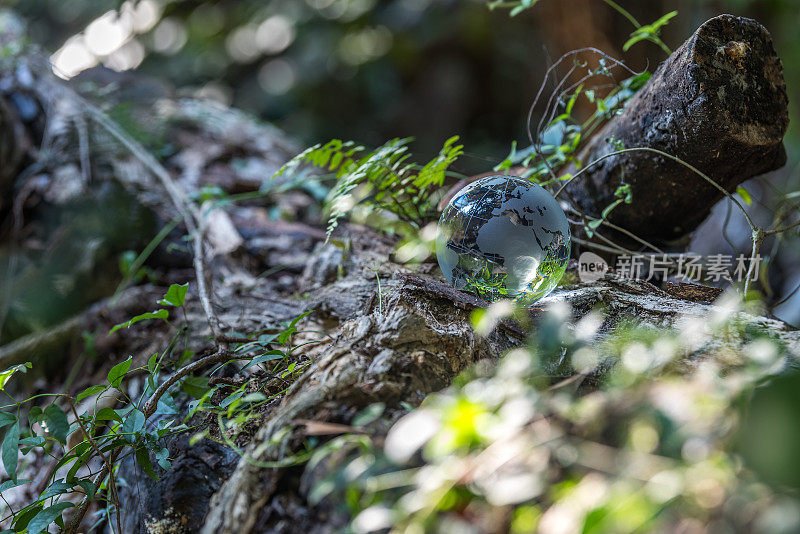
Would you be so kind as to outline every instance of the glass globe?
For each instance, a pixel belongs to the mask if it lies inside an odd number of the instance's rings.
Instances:
[[[493,175],[473,182],[459,191],[442,212],[436,244],[437,260],[447,281],[458,289],[464,290],[490,301],[509,298],[523,305],[528,305],[546,296],[555,288],[566,269],[570,254],[570,234],[568,220],[555,198],[542,187],[527,180],[507,175]]]

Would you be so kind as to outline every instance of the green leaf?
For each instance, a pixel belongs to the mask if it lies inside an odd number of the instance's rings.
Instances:
[[[123,422],[123,418],[118,414],[116,410],[107,407],[102,409],[98,411],[94,418],[97,421],[115,421],[121,423]]]
[[[124,434],[134,434],[142,430],[145,424],[145,415],[139,410],[132,410],[130,414],[126,417],[122,426],[120,432]],[[129,436],[128,440],[133,442],[133,436]]]
[[[737,187],[736,192],[742,199],[747,205],[752,205],[752,198],[748,190],[743,187],[739,186],[741,187]]]
[[[631,33],[631,38],[624,44],[623,49],[624,51],[628,51],[633,45],[643,40],[647,40],[659,43],[658,38],[663,27],[668,24],[671,19],[678,15],[678,11],[673,11],[666,14],[651,24],[642,26]]]
[[[62,511],[75,505],[69,502],[61,502],[42,510],[28,523],[27,527],[29,534],[38,534],[45,530],[48,526],[61,517]]]
[[[246,395],[242,397],[242,401],[251,403],[254,402],[260,402],[265,400],[268,398],[262,393],[258,392],[254,392]]]
[[[79,480],[75,483],[82,488],[90,500],[93,500],[96,490],[96,486],[89,480]]]
[[[256,365],[270,361],[279,360],[283,359],[285,356],[285,352],[278,350],[271,350],[263,354],[254,358],[241,369],[246,369],[252,366]]]
[[[157,301],[157,304],[164,306],[182,306],[184,303],[188,288],[188,283],[184,284],[171,284],[162,300]]]
[[[158,353],[154,353],[148,360],[147,367],[148,371],[151,375],[155,373],[157,369],[158,362],[158,358],[159,354]]]
[[[627,52],[631,47],[639,42],[643,41],[648,39],[648,35],[644,33],[638,33],[634,32],[629,40],[624,43],[623,47],[623,51]]]
[[[16,480],[18,461],[18,454],[20,434],[19,421],[17,421],[7,430],[0,449],[0,453],[3,465],[8,475],[11,480]]]
[[[3,428],[11,424],[17,420],[15,416],[9,413],[5,412],[0,412],[0,428]]]
[[[169,455],[169,450],[165,447],[157,451],[155,454],[157,461],[160,467],[165,470],[169,470],[171,468],[171,464],[168,459]]]
[[[42,446],[46,443],[46,439],[40,436],[29,436],[31,437],[22,438],[19,442],[21,447],[26,448],[30,451],[30,448]]]
[[[631,189],[630,184],[624,183],[617,187],[615,191],[615,196],[618,198],[623,199],[625,203],[629,204],[632,202],[633,198]]]
[[[132,325],[141,321],[151,319],[156,319],[167,320],[169,316],[169,312],[165,309],[160,309],[152,312],[148,312],[134,317],[127,321],[116,325],[108,332],[111,334],[122,328],[128,328]]]
[[[26,527],[30,523],[32,519],[43,507],[41,503],[33,503],[35,504],[29,505],[19,512],[12,525],[16,532],[24,532]]]
[[[62,444],[65,444],[69,430],[69,423],[66,415],[62,409],[55,404],[50,404],[44,411],[45,420],[47,427],[49,433]]]
[[[7,382],[11,377],[14,373],[20,372],[24,373],[27,372],[27,369],[32,368],[32,364],[29,362],[25,363],[11,366],[0,373],[0,390],[4,389]]]
[[[31,482],[31,480],[25,479],[19,479],[15,481],[13,480],[8,480],[0,484],[0,494],[10,489],[26,484]]]
[[[297,325],[299,321],[311,314],[313,310],[310,310],[303,313],[296,317],[287,325],[285,330],[279,334],[277,340],[279,344],[284,345],[288,343],[289,339],[297,330]]]
[[[28,413],[28,420],[30,425],[43,421],[44,417],[42,408],[38,406],[32,406]]]
[[[642,73],[626,79],[622,81],[620,85],[625,89],[635,92],[642,88],[650,79],[653,75],[648,71],[643,71]]]
[[[369,405],[356,415],[351,422],[352,426],[361,427],[373,422],[379,418],[383,413],[385,409],[385,404],[380,402]]]
[[[183,351],[183,352],[178,360],[177,365],[181,366],[185,363],[192,357],[195,355],[195,352],[187,349]]]
[[[221,408],[225,408],[229,406],[234,402],[238,400],[243,396],[244,392],[242,391],[235,391],[228,396],[220,402],[219,407]]]
[[[40,499],[44,500],[45,499],[57,495],[63,494],[69,491],[74,485],[63,481],[63,479],[59,479],[50,484],[42,494],[41,493]]]
[[[139,465],[150,478],[156,481],[159,479],[155,471],[151,460],[149,451],[144,447],[140,447],[136,449],[135,454],[136,459]]]
[[[77,395],[76,399],[77,403],[86,398],[97,394],[107,389],[107,386],[103,385],[94,385],[87,388]]]
[[[122,380],[127,373],[130,369],[132,364],[132,357],[129,357],[128,359],[115,365],[109,372],[107,376],[108,382],[114,387],[118,388],[121,384]]]
[[[211,389],[208,385],[208,377],[196,376],[188,376],[182,381],[181,388],[184,392],[193,397],[198,399],[201,398]]]

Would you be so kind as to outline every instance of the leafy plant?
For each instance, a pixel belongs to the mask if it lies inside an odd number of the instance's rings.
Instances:
[[[614,201],[603,210],[601,214],[601,218],[589,220],[584,227],[584,231],[589,238],[593,237],[595,231],[607,218],[610,213],[621,203],[631,204],[633,200],[630,185],[623,182],[615,191],[615,196],[618,199]]]
[[[209,428],[204,429],[192,436],[192,442],[207,437],[218,437],[242,455],[234,436],[246,432],[249,424],[259,420],[265,406],[282,396],[295,380],[306,368],[309,362],[296,360],[295,355],[300,348],[328,342],[328,339],[313,339],[297,343],[293,342],[297,333],[322,333],[300,330],[298,324],[312,312],[308,311],[283,324],[279,333],[256,332],[242,337],[241,342],[232,344],[231,351],[235,354],[242,354],[242,360],[246,361],[242,370],[258,366],[264,375],[257,380],[245,380],[237,385],[222,383],[210,385],[208,379],[200,377],[189,377],[183,381],[182,389],[196,400],[190,402],[187,419],[197,413],[209,414],[217,425],[216,432]]]
[[[635,44],[642,41],[649,41],[654,43],[661,47],[668,54],[672,52],[666,46],[660,38],[660,34],[663,27],[667,25],[671,19],[678,15],[678,11],[673,11],[664,15],[654,22],[648,25],[640,26],[632,33],[630,38],[623,46],[623,51],[627,51]]]
[[[328,238],[338,225],[338,221],[358,205],[391,214],[408,228],[419,229],[435,212],[431,196],[443,184],[448,168],[463,152],[463,146],[458,143],[458,137],[454,136],[447,140],[437,156],[422,166],[410,162],[409,144],[412,138],[394,139],[371,151],[351,141],[332,140],[324,144],[314,145],[298,155],[282,167],[273,178],[298,172],[301,165],[308,164],[324,169],[334,175],[336,181],[325,203],[328,221],[327,232]]]
[[[617,84],[602,98],[597,95],[595,90],[584,88],[582,83],[572,93],[560,95],[558,106],[561,112],[549,121],[535,143],[521,151],[517,151],[517,144],[513,142],[510,154],[493,169],[497,171],[507,170],[517,166],[525,167],[521,175],[541,185],[547,185],[553,181],[552,176],[569,164],[573,164],[577,168],[581,168],[584,163],[575,158],[584,140],[598,129],[604,122],[620,112],[628,100],[647,83],[651,76],[647,71],[623,80]],[[582,96],[595,105],[595,110],[589,118],[579,124],[573,117],[574,106]],[[601,57],[597,68],[591,69],[587,75],[598,75],[611,77],[605,62]],[[561,174],[557,180],[564,181],[571,179],[572,174]]]
[[[791,358],[781,341],[735,319],[711,320],[700,333],[692,320],[662,329],[623,325],[599,341],[581,331],[591,323],[602,324],[606,316],[593,311],[583,325],[567,326],[560,311],[543,316],[528,346],[507,352],[492,371],[467,370],[449,389],[432,395],[394,424],[386,436],[343,435],[315,454],[306,469],[312,470],[328,461],[329,471],[311,491],[312,503],[328,498],[349,512],[353,531],[428,532],[469,530],[485,523],[500,531],[533,532],[570,524],[570,532],[670,532],[688,520],[701,526],[723,521],[734,530],[747,530],[754,525],[764,525],[764,531],[780,532],[766,520],[785,506],[797,507],[797,497],[766,486],[740,462],[736,436],[747,431],[740,423],[741,401]],[[476,327],[496,310],[504,310],[507,318],[527,311],[499,305],[475,315]],[[796,418],[771,419],[765,416],[775,405],[762,404],[759,413],[767,429]],[[739,502],[756,491],[760,496],[745,513],[727,503]],[[763,439],[750,439],[748,452],[763,449]],[[730,299],[724,306],[743,312],[746,304]],[[779,449],[791,460],[791,440]],[[691,367],[680,364],[690,353],[695,360]],[[780,525],[797,528],[795,518]],[[796,386],[795,378],[783,390]]]
[[[65,498],[78,492],[90,500],[102,500],[105,504],[105,518],[119,517],[115,467],[131,455],[146,475],[155,479],[159,477],[157,467],[167,471],[171,466],[165,438],[197,428],[189,425],[188,417],[182,420],[176,406],[176,396],[165,389],[156,394],[164,362],[174,359],[180,366],[194,353],[186,349],[178,358],[173,358],[178,340],[185,336],[185,328],[180,325],[164,352],[152,354],[145,366],[136,367],[130,357],[114,365],[108,372],[104,383],[91,385],[73,396],[63,393],[40,394],[21,400],[13,399],[4,388],[15,374],[27,372],[31,363],[12,366],[0,373],[0,388],[13,402],[0,407],[0,429],[6,429],[0,447],[0,457],[9,479],[0,485],[0,492],[31,482],[17,475],[27,467],[18,465],[19,454],[24,457],[34,449],[39,449],[55,461],[53,472],[44,490],[33,500],[18,510],[9,509],[8,514],[0,520],[10,526],[9,533],[40,533],[53,524],[64,529],[62,513],[74,505]],[[233,346],[234,353],[249,362],[244,368],[257,365],[266,366],[285,385],[270,395],[246,391],[250,385],[247,381],[219,402],[211,404],[210,399],[222,386],[208,387],[208,377],[190,376],[183,380],[182,391],[201,400],[193,403],[190,415],[202,409],[242,423],[267,402],[281,394],[303,370],[305,364],[289,360],[296,350],[317,340],[296,344],[291,343],[306,313],[284,324],[283,329],[273,334],[261,333],[242,337],[242,342]],[[168,306],[185,310],[188,284],[172,284],[157,303],[165,308],[137,316],[112,328],[111,332],[148,319],[168,319]],[[144,390],[138,398],[130,398],[123,383],[132,372],[146,375]],[[117,409],[102,400],[111,396],[118,397],[127,404]],[[41,400],[49,400],[49,404],[40,407]],[[98,463],[105,469],[97,474]],[[224,432],[221,439],[231,441]]]

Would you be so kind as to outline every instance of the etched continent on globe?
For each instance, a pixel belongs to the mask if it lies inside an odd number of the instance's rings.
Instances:
[[[566,268],[570,253],[570,236],[569,225],[563,211],[551,194],[538,185],[517,177],[502,175],[494,175],[479,180],[465,187],[451,200],[441,215],[436,248],[438,262],[445,277],[454,287],[473,293],[489,301],[510,297],[525,306],[544,297],[556,287]]]

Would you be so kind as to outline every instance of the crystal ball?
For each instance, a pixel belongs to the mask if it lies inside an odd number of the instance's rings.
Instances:
[[[437,260],[447,281],[456,288],[472,293],[489,301],[509,298],[523,305],[528,305],[548,295],[556,286],[566,270],[570,254],[570,232],[567,218],[555,198],[542,187],[527,180],[508,175],[492,175],[473,182],[459,191],[442,212],[436,243]]]

